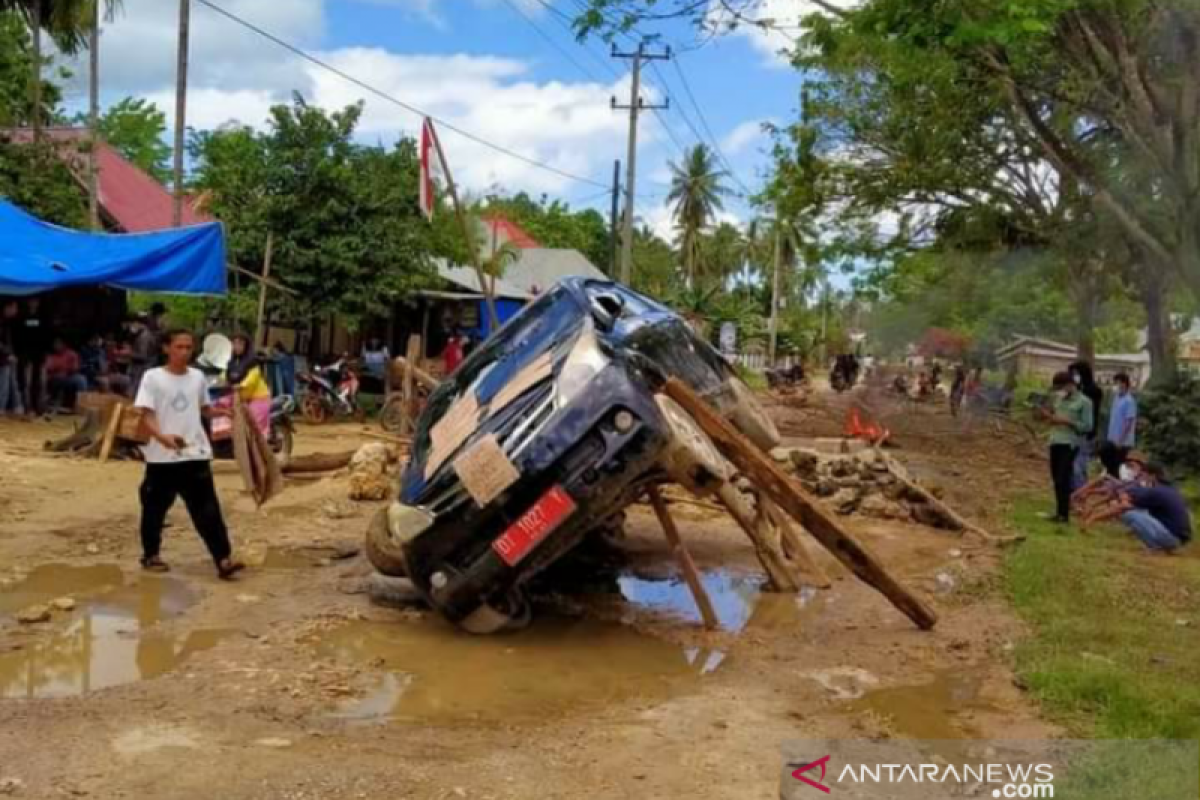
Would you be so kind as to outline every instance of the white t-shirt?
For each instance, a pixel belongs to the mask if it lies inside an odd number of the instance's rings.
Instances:
[[[163,435],[179,435],[185,439],[187,446],[179,451],[172,450],[153,440],[141,448],[147,463],[173,463],[212,459],[212,448],[202,424],[201,409],[209,405],[208,391],[203,373],[190,367],[184,375],[177,375],[164,368],[154,368],[144,373],[135,402],[136,407],[152,410],[155,414],[159,429]]]

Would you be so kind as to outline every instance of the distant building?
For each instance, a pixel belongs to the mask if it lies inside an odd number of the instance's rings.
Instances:
[[[1020,336],[996,352],[996,359],[1001,370],[1028,377],[1036,377],[1049,381],[1055,373],[1067,370],[1070,364],[1078,360],[1078,351],[1076,346],[1036,337]],[[1094,364],[1097,381],[1102,384],[1109,383],[1116,374],[1123,372],[1129,375],[1136,385],[1140,385],[1149,377],[1150,365],[1149,355],[1144,351],[1131,354],[1097,354]]]

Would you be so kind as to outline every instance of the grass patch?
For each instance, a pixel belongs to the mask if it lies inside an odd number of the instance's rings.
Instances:
[[[735,366],[738,377],[753,390],[759,392],[768,390],[768,384],[765,373],[751,369],[739,364]]]
[[[1009,554],[1005,567],[1005,588],[1019,615],[1031,625],[1032,636],[1015,651],[1017,674],[1053,718],[1078,736],[1106,738],[1200,738],[1200,562],[1194,550],[1179,558],[1146,557],[1140,544],[1120,526],[1103,526],[1085,535],[1076,528],[1061,528],[1037,517],[1048,501],[1040,498],[1017,498],[1012,511],[1013,524],[1029,538]]]

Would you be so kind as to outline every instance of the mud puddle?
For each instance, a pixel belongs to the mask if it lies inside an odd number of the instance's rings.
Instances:
[[[769,593],[764,591],[765,578],[759,575],[713,570],[701,573],[701,582],[711,600],[721,626],[728,631],[738,632],[748,627],[773,627],[798,623],[805,614],[816,612],[826,602],[823,594],[806,587],[798,594]],[[681,577],[647,578],[631,575],[624,575],[618,578],[619,589],[626,602],[634,606],[680,622],[700,623],[701,617],[689,588]]]
[[[893,687],[870,691],[848,705],[852,710],[875,715],[887,724],[895,734],[915,739],[934,740],[952,740],[972,737],[976,732],[969,719],[973,711],[987,711],[992,707],[980,697],[984,681],[980,672],[968,669],[939,672],[930,682],[918,685]]]
[[[160,622],[180,615],[197,602],[200,596],[180,580],[164,576],[142,575],[135,584],[125,586],[121,569],[115,566],[80,567],[48,565],[33,570],[26,579],[0,595],[0,608],[21,607],[67,597],[76,600],[75,609],[54,611],[55,622],[45,636],[30,640],[0,656],[0,698],[32,698],[73,696],[160,676],[184,662],[191,654],[213,647],[228,631],[202,630],[180,635],[155,629]]]
[[[702,675],[718,667],[725,654],[700,648],[683,648],[636,632],[625,626],[593,620],[540,616],[530,629],[511,635],[474,637],[453,630],[440,620],[430,619],[401,623],[352,622],[330,631],[314,642],[319,653],[382,671],[364,698],[340,707],[334,716],[353,721],[531,721],[565,713],[644,699],[659,700],[696,686]]]

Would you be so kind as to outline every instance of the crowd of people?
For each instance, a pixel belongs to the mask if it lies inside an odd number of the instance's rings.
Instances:
[[[57,330],[38,296],[22,299],[6,299],[0,306],[0,415],[31,417],[74,411],[79,394],[87,391],[108,392],[134,397],[142,377],[159,359],[158,344],[166,308],[156,303],[149,312],[130,317],[117,331],[94,332],[81,341],[71,342],[62,331]]]
[[[1192,522],[1185,497],[1172,483],[1165,468],[1135,451],[1139,410],[1130,377],[1124,373],[1114,376],[1111,402],[1105,405],[1105,392],[1097,382],[1091,364],[1081,360],[1052,377],[1052,394],[1037,406],[1038,415],[1050,425],[1048,436],[1050,468],[1055,498],[1054,522],[1066,524],[1075,510],[1084,527],[1103,520],[1118,519],[1152,552],[1170,554],[1187,544],[1192,538]],[[1102,470],[1098,478],[1091,479],[1093,458],[1099,460]]]

